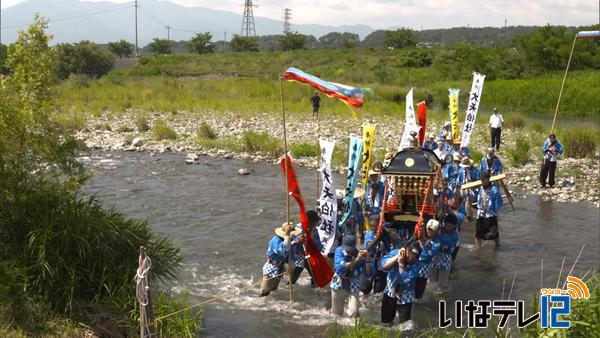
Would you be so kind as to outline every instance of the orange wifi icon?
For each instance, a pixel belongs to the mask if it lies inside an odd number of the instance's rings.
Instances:
[[[576,277],[572,276],[567,276],[567,289],[564,291],[570,295],[572,299],[589,299],[590,295],[589,290],[587,286],[583,281]]]

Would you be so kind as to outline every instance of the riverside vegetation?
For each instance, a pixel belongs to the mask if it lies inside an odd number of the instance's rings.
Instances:
[[[47,22],[37,16],[33,25],[19,34],[18,41],[9,48],[7,62],[11,70],[8,76],[0,75],[0,243],[0,336],[106,336],[133,335],[137,330],[137,321],[134,277],[137,266],[138,248],[143,245],[153,260],[151,275],[153,286],[164,285],[175,277],[182,259],[179,249],[169,240],[157,236],[151,232],[146,222],[126,218],[116,210],[106,208],[94,197],[84,197],[77,192],[89,175],[77,158],[86,147],[51,118],[56,108],[53,92],[53,74],[57,63],[55,49],[48,46],[50,38],[46,33]],[[164,332],[190,332],[193,336],[199,325],[197,314],[188,312],[159,324],[159,329]],[[157,292],[157,309],[175,310],[185,305],[185,299],[178,300],[162,292]]]

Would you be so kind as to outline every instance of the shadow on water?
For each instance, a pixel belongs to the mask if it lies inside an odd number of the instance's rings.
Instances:
[[[285,201],[284,182],[278,166],[202,157],[197,165],[184,164],[184,154],[164,154],[154,157],[141,153],[112,153],[96,152],[87,160],[95,175],[85,187],[86,193],[95,194],[108,206],[114,206],[129,216],[146,219],[157,233],[172,238],[181,248],[186,260],[181,277],[172,286],[177,291],[189,290],[194,302],[239,289],[259,280],[266,247],[275,227],[284,221]],[[536,196],[515,199],[516,212],[506,205],[500,216],[501,248],[495,249],[488,243],[478,252],[473,251],[474,223],[465,223],[461,237],[462,245],[451,276],[451,291],[443,298],[450,302],[457,300],[500,299],[504,293],[507,298],[515,272],[516,276],[511,298],[529,300],[537,287],[555,287],[562,261],[566,257],[563,278],[571,267],[581,247],[586,246],[573,274],[579,276],[592,269],[598,269],[600,253],[600,211],[589,204],[563,204],[543,201]],[[245,291],[207,306],[204,335],[213,337],[234,336],[322,336],[335,319],[324,310],[329,289],[311,290],[305,272],[294,289],[294,302],[290,303],[288,289],[283,280],[278,291],[265,298],[256,298],[257,290]],[[413,318],[422,329],[438,324],[438,298],[426,292],[425,298],[413,306]],[[305,200],[310,207],[316,196],[314,170],[299,168],[298,175]],[[372,296],[362,300],[361,316],[374,323],[379,322],[380,297]],[[252,175],[240,176],[236,173],[241,166],[252,170]],[[540,284],[540,260],[544,259],[544,279]],[[344,180],[339,175],[336,182],[339,187]],[[340,323],[352,323],[350,319],[343,319]]]

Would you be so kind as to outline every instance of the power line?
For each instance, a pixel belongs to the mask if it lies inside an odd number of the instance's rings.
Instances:
[[[68,13],[47,17],[51,22],[63,21],[68,20],[76,19],[89,16],[117,11],[130,8],[133,3],[126,3],[116,6],[106,7],[102,9],[97,9],[93,11],[87,12],[74,12]],[[2,28],[12,28],[26,26],[30,25],[32,21],[21,21],[7,24],[2,26]]]

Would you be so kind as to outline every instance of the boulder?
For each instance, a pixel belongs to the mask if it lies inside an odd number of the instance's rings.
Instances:
[[[144,143],[142,138],[138,137],[136,138],[135,138],[131,141],[131,145],[134,147],[141,147],[143,144]]]
[[[238,170],[238,174],[241,175],[249,175],[250,173],[250,171],[246,168],[241,168]]]

